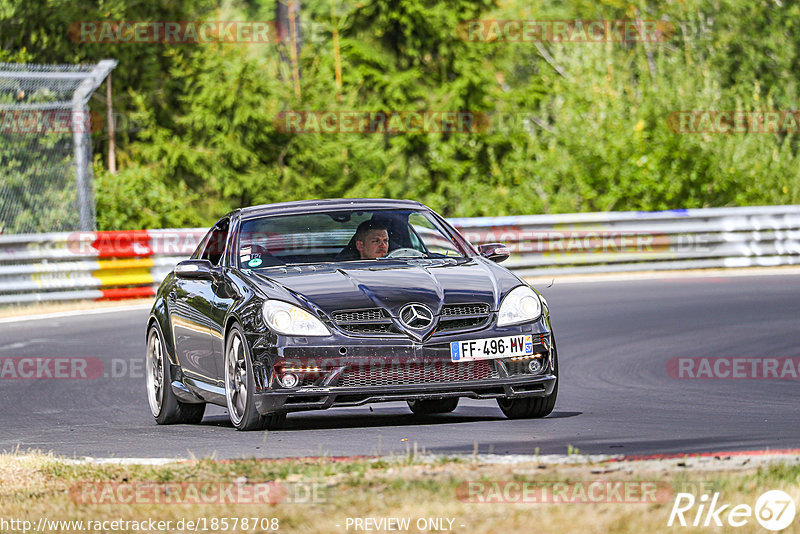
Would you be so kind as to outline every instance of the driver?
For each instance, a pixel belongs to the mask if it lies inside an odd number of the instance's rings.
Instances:
[[[383,257],[388,253],[389,241],[388,232],[387,228],[380,223],[371,220],[362,222],[357,228],[355,235],[355,245],[360,255],[360,259],[374,259]]]

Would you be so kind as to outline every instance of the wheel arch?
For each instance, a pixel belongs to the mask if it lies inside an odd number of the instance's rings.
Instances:
[[[170,321],[166,306],[163,298],[159,297],[154,304],[147,321],[147,325],[145,333],[146,339],[150,329],[154,324],[158,329],[169,359],[171,363],[177,365],[178,363],[175,351],[174,341],[170,325]]]
[[[235,323],[238,323],[241,327],[241,322],[235,314],[231,314],[226,318],[224,326],[224,331],[223,329],[224,335],[223,340],[226,345],[227,343],[227,339],[230,331]]]

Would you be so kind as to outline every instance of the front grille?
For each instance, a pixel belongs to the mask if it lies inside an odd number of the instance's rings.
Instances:
[[[473,315],[487,315],[489,311],[489,306],[486,304],[465,304],[461,305],[446,305],[442,307],[441,312],[442,317]]]
[[[480,328],[486,325],[489,320],[489,313],[490,307],[486,304],[471,304],[446,305],[442,307],[440,315],[440,321],[436,332],[450,332]]]
[[[357,334],[374,334],[387,333],[391,331],[391,324],[360,323],[362,324],[339,324],[339,327],[346,332]]]
[[[383,309],[379,308],[372,308],[374,309],[350,310],[346,310],[334,312],[332,315],[333,319],[338,323],[342,323],[380,320],[386,318],[386,315]]]
[[[381,308],[369,308],[365,309],[341,310],[333,312],[331,316],[338,327],[346,333],[356,335],[401,335],[402,331],[398,330],[388,312]],[[444,305],[441,310],[438,325],[436,329],[436,333],[448,333],[478,329],[486,326],[490,320],[490,305],[482,303]]]
[[[370,309],[346,310],[337,311],[332,313],[332,317],[339,328],[348,333],[362,335],[376,335],[391,333],[392,329],[393,323],[388,313],[384,310],[380,308],[372,308]]]
[[[409,384],[483,380],[500,377],[490,361],[461,362],[457,363],[445,361],[440,362],[412,363],[397,363],[384,366],[377,365],[368,368],[354,367],[345,370],[338,385],[344,387],[355,387]]]
[[[468,318],[464,319],[460,318],[455,320],[446,320],[442,319],[436,332],[448,332],[472,329],[480,327],[487,322],[487,316],[482,318]]]

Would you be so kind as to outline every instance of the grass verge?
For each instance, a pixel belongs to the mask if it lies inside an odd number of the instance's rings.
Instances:
[[[38,453],[0,455],[0,532],[18,532],[8,520],[29,521],[27,525],[37,527],[44,517],[47,532],[97,531],[142,532],[193,530],[215,532],[270,532],[275,525],[279,532],[325,533],[340,532],[451,532],[476,533],[542,532],[546,533],[739,532],[767,532],[752,516],[741,529],[727,526],[727,512],[720,515],[725,527],[704,526],[692,527],[666,526],[678,491],[695,495],[720,493],[719,503],[755,505],[759,496],[767,490],[784,490],[800,505],[800,464],[797,457],[765,461],[739,457],[701,465],[685,459],[638,462],[601,462],[578,464],[549,464],[532,457],[518,462],[493,463],[480,458],[409,456],[387,458],[258,460],[248,459],[225,461],[206,459],[158,465],[80,463]],[[697,505],[684,515],[690,526],[698,509]],[[167,529],[150,521],[172,521]],[[52,521],[80,521],[84,523],[58,524]],[[254,528],[252,518],[262,518]],[[385,522],[394,517],[401,522]],[[246,529],[242,519],[249,518]]]

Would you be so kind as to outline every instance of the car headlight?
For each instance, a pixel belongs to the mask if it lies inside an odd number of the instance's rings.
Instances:
[[[533,321],[539,318],[542,312],[542,307],[538,296],[529,286],[519,286],[507,294],[502,301],[499,309],[497,326],[504,326]]]
[[[330,331],[319,319],[303,309],[285,302],[277,300],[267,300],[263,306],[263,313],[264,319],[268,327],[277,332],[285,335],[302,336],[327,336],[331,335]]]

